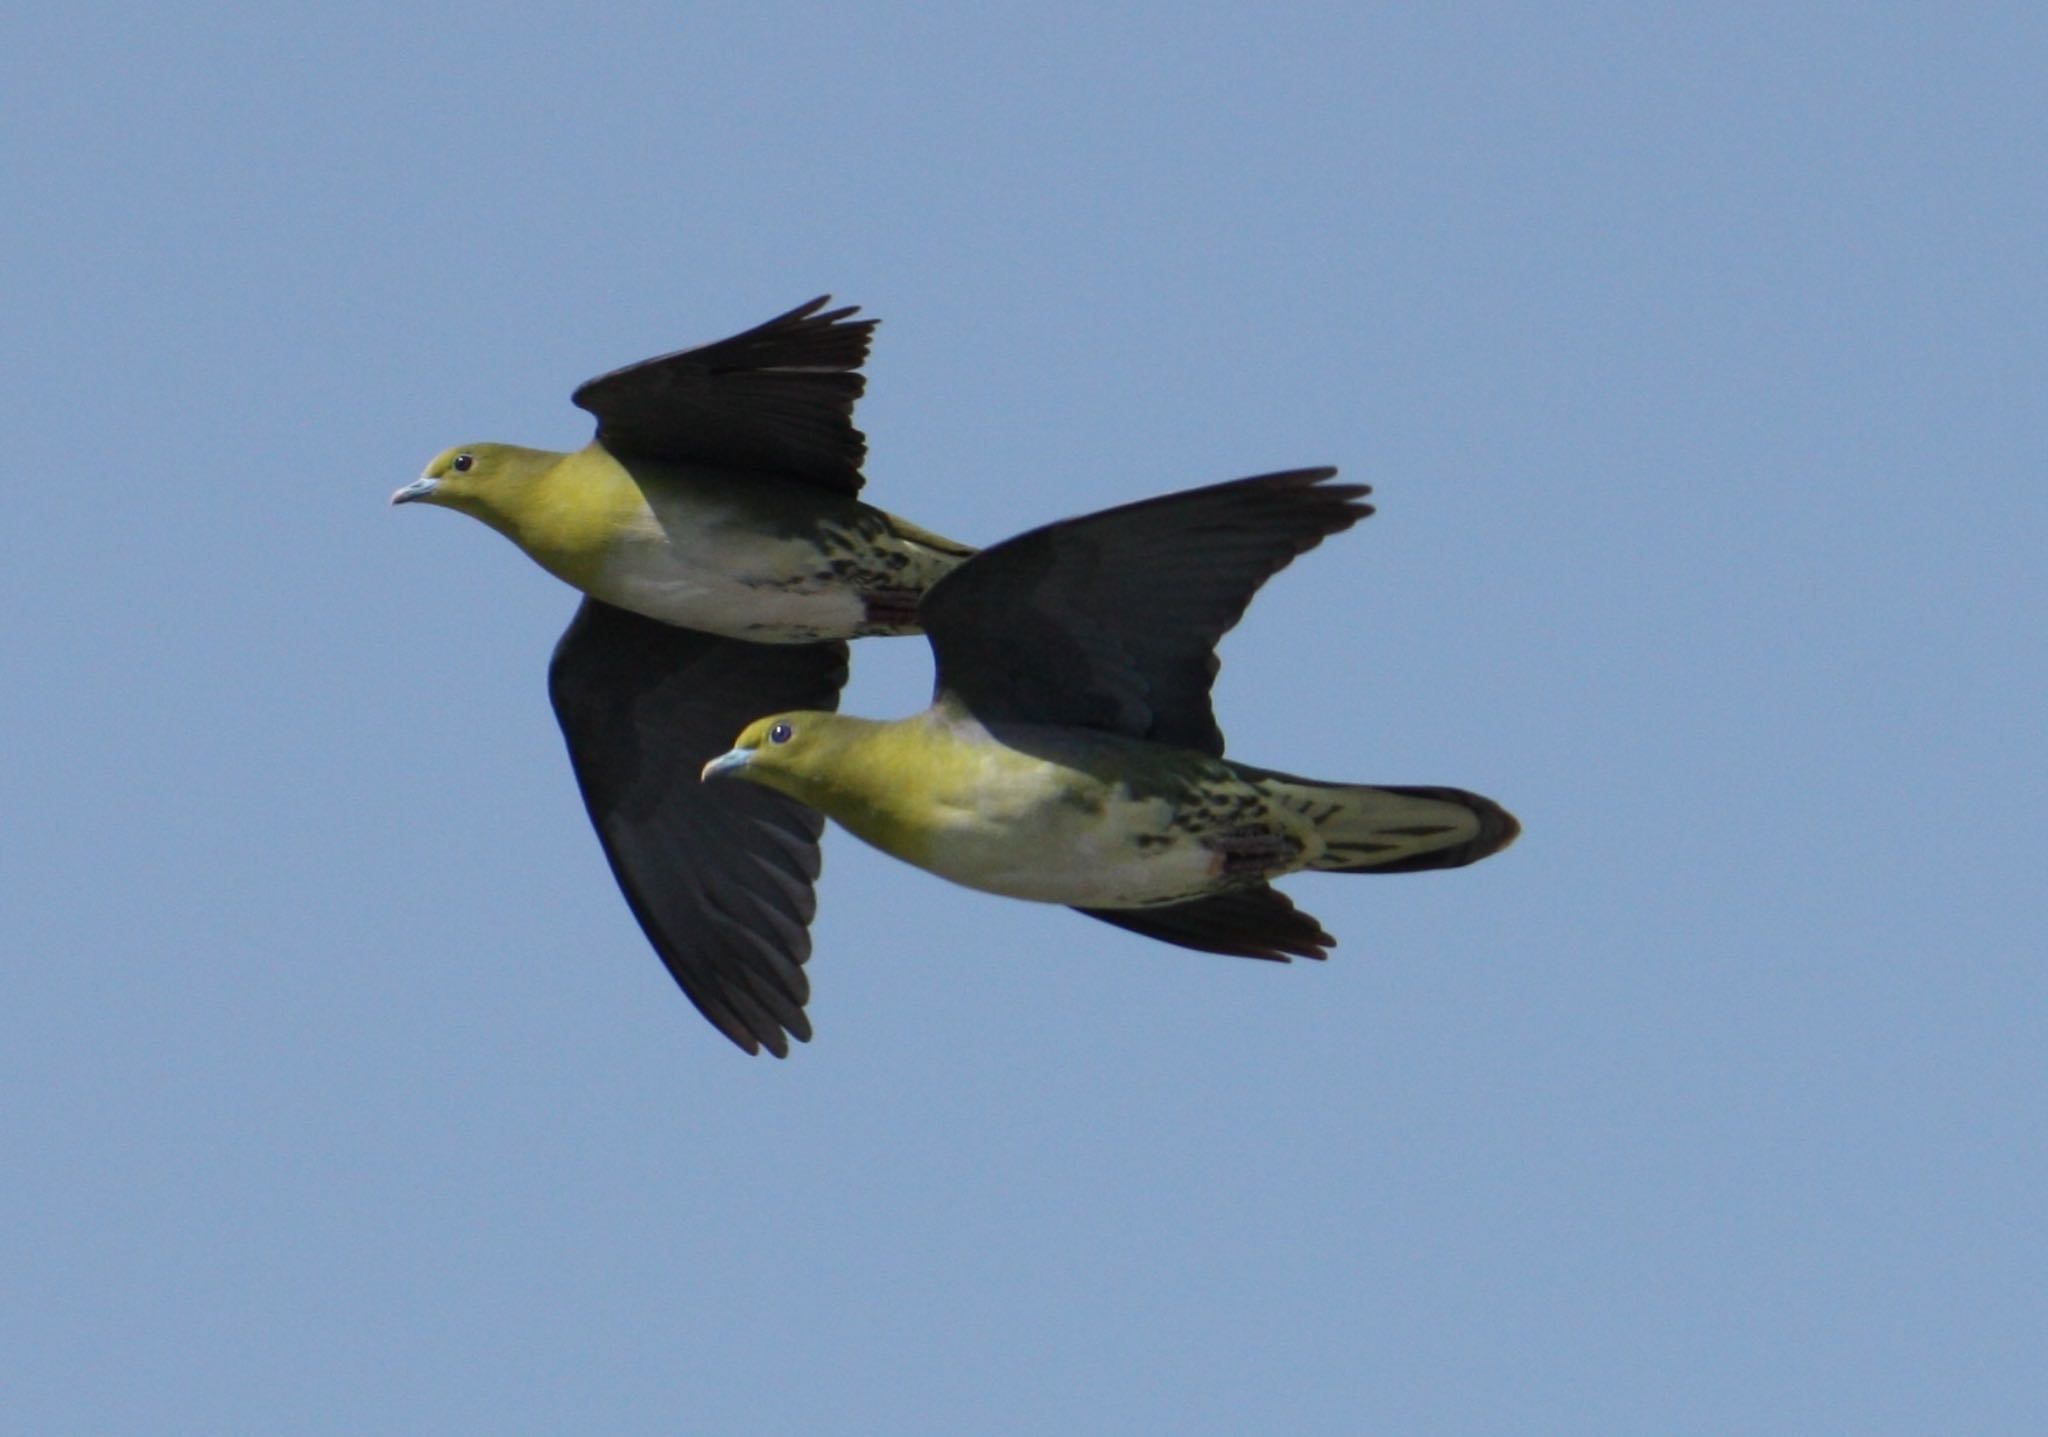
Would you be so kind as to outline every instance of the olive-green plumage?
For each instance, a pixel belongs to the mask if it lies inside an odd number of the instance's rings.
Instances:
[[[890,854],[971,888],[1067,906],[1180,945],[1256,957],[1321,956],[1335,940],[1266,884],[1297,871],[1387,872],[1461,866],[1504,848],[1519,832],[1514,819],[1492,801],[1457,789],[1329,784],[1226,761],[1207,701],[1216,644],[1266,577],[1304,550],[1366,514],[1362,487],[1325,484],[1334,471],[1313,469],[1213,486],[1054,525],[989,549],[932,588],[920,610],[939,665],[939,694],[926,712],[890,723],[803,710],[759,718],[704,774],[740,776],[810,804]]]
[[[815,812],[767,789],[703,787],[697,772],[745,720],[773,707],[831,708],[846,677],[846,638],[916,632],[919,596],[973,551],[859,501],[866,442],[851,418],[874,323],[817,300],[735,337],[627,367],[580,385],[572,398],[599,421],[593,442],[567,454],[490,442],[448,448],[392,501],[440,505],[481,519],[586,597],[555,649],[548,687],[587,809],[629,906],[676,981],[704,1014],[741,1048],[786,1054],[788,1034],[808,1039],[806,974],[821,822]]]

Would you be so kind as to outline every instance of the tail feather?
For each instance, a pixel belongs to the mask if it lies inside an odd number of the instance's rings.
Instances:
[[[1311,866],[1317,871],[1353,873],[1402,873],[1466,866],[1507,848],[1521,832],[1519,822],[1497,802],[1457,788],[1427,786],[1385,786],[1324,789],[1322,793],[1345,799],[1317,825],[1328,846],[1325,855]]]
[[[1309,866],[1313,871],[1396,873],[1458,867],[1474,863],[1509,846],[1521,832],[1519,822],[1500,805],[1478,794],[1450,787],[1337,784],[1236,764],[1237,772],[1261,786],[1272,801],[1311,822],[1326,848]]]

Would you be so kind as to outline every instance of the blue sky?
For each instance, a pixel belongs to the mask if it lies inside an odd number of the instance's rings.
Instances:
[[[0,21],[9,637],[0,648],[0,955],[0,1404],[24,1433],[2031,1432],[2048,1403],[2043,778],[2048,30],[2032,7],[1290,7],[931,7],[76,8]],[[864,406],[873,501],[973,542],[1167,489],[1326,461],[1375,486],[1381,513],[1272,582],[1226,647],[1217,708],[1237,757],[1333,779],[1465,785],[1500,798],[1527,826],[1508,855],[1453,874],[1288,883],[1342,943],[1328,965],[1230,963],[950,886],[830,836],[812,969],[817,1040],[784,1063],[743,1058],[698,1019],[642,944],[583,819],[542,686],[572,596],[477,523],[384,504],[442,446],[489,437],[566,448],[588,435],[569,389],[614,365],[733,332],[825,290],[882,317]],[[903,714],[927,697],[927,651],[909,639],[859,647],[848,710]]]

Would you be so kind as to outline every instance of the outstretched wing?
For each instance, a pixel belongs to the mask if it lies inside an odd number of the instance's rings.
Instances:
[[[1262,583],[1298,555],[1371,513],[1367,486],[1329,484],[1334,468],[1314,468],[1259,476],[1134,503],[1041,528],[993,546],[951,572],[928,592],[918,610],[936,657],[938,687],[982,720],[1086,727],[1220,755],[1224,740],[1211,712],[1209,692],[1219,664],[1213,646],[1235,624]]]
[[[875,320],[851,320],[857,306],[821,312],[830,296],[822,297],[732,338],[636,363],[586,382],[573,393],[573,402],[598,417],[597,439],[618,456],[778,473],[852,496],[862,487],[866,437],[852,424],[852,411],[866,384],[859,370],[867,356]]]
[[[747,1052],[788,1053],[786,1034],[809,1040],[807,961],[823,819],[816,811],[756,784],[701,784],[699,769],[755,717],[786,709],[834,709],[848,670],[845,644],[760,645],[673,627],[588,598],[557,645],[549,671],[550,694],[585,804],[627,903],[672,976],[705,1017]]]
[[[1263,883],[1175,904],[1133,909],[1078,909],[1074,910],[1118,927],[1182,947],[1219,954],[1286,962],[1292,956],[1323,960],[1336,941],[1312,916],[1301,910],[1277,890]]]

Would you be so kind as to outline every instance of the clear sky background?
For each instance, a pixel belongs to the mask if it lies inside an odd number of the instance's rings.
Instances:
[[[24,1433],[2020,1433],[2048,1411],[2048,1048],[2043,757],[2048,425],[2048,35],[2038,6],[518,6],[19,6],[0,28],[7,633],[0,676],[0,1426]],[[972,542],[1173,488],[1325,461],[1376,487],[1381,513],[1280,576],[1225,646],[1217,709],[1238,757],[1333,779],[1464,785],[1500,798],[1527,826],[1508,854],[1457,873],[1287,883],[1342,941],[1328,965],[1240,963],[1154,945],[1069,914],[966,892],[829,835],[812,971],[817,1040],[784,1063],[743,1057],[696,1016],[639,937],[584,820],[542,684],[573,597],[481,524],[385,501],[442,446],[487,438],[572,448],[589,432],[568,391],[600,370],[744,328],[825,290],[882,317],[863,408],[873,501]],[[846,708],[900,715],[928,696],[922,642],[863,642]]]

